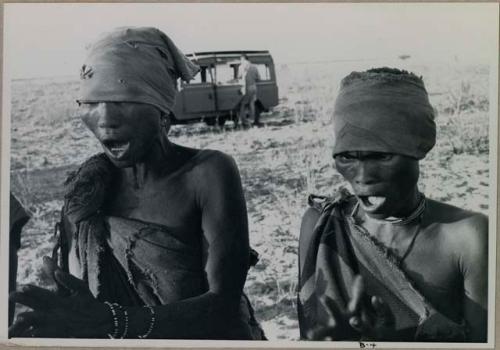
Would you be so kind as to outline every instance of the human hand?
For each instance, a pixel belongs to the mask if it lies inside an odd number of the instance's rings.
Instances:
[[[463,342],[467,341],[467,327],[465,323],[461,324],[458,324],[440,313],[436,312],[426,319],[417,329],[415,336],[415,341],[438,342]]]
[[[319,327],[311,331],[307,335],[308,339],[313,340],[381,340],[388,339],[394,334],[395,321],[393,313],[385,302],[379,297],[373,295],[370,299],[365,293],[363,278],[359,275],[355,277],[352,287],[352,296],[348,303],[347,307],[340,306],[331,297],[325,296],[320,300],[324,305],[329,317],[329,321],[326,327]]]
[[[18,316],[9,330],[9,337],[57,337],[62,338],[69,337],[82,338],[87,337],[92,338],[103,337],[112,332],[113,324],[112,316],[107,306],[95,299],[85,282],[63,271],[49,257],[44,257],[43,268],[56,282],[57,290],[53,291],[32,285],[24,285],[17,291],[10,294],[10,301],[22,304],[32,309],[32,311],[24,312]]]

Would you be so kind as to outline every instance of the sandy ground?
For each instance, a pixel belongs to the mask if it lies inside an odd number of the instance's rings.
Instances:
[[[307,194],[330,194],[343,183],[335,170],[331,155],[331,113],[339,79],[347,70],[347,66],[317,65],[278,65],[280,105],[263,117],[266,127],[235,132],[230,122],[222,129],[198,124],[172,127],[171,140],[183,145],[221,150],[233,156],[239,166],[247,201],[251,244],[260,254],[260,261],[249,273],[245,289],[255,308],[257,317],[270,339],[299,339],[296,304],[298,234],[302,212],[307,208]],[[62,79],[15,80],[12,85],[12,112],[11,174],[12,190],[32,213],[32,217],[23,234],[18,279],[20,283],[46,283],[39,271],[41,257],[50,253],[53,230],[62,201],[62,183],[66,173],[89,156],[99,151],[99,146],[75,116],[75,103],[78,81]],[[438,144],[421,164],[420,187],[428,197],[487,214],[489,199],[488,128],[488,67],[476,66],[458,67],[421,65],[409,68],[423,75],[438,115]]]

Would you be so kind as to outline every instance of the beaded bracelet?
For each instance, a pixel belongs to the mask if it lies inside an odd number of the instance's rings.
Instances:
[[[137,338],[143,339],[148,338],[151,333],[154,327],[155,323],[155,313],[154,309],[150,306],[145,306],[145,308],[148,308],[150,312],[151,316],[149,327],[145,334],[137,336],[139,337]]]
[[[114,305],[109,302],[106,301],[105,303],[109,308],[113,318],[114,330],[113,334],[108,334],[108,337],[112,339],[113,339],[117,338],[119,330],[118,316],[117,315]]]
[[[127,310],[122,306],[116,303],[113,303],[112,305],[118,308],[123,312],[124,318],[124,329],[122,334],[119,339],[123,339],[127,336],[128,330],[129,325],[128,314]]]

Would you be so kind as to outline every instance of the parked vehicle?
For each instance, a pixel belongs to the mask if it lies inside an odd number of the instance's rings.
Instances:
[[[190,83],[181,82],[174,106],[173,124],[180,124],[198,121],[203,121],[209,125],[222,125],[228,120],[233,120],[237,118],[237,113],[242,96],[241,90],[243,82],[240,78],[240,58],[244,53],[250,62],[258,67],[261,79],[257,84],[257,92],[256,113],[266,112],[278,104],[278,91],[274,63],[270,51],[216,51],[212,52],[199,52],[185,55],[202,69]]]

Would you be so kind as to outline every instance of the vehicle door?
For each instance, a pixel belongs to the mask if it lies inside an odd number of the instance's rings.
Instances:
[[[226,115],[235,110],[242,98],[241,89],[241,79],[239,79],[239,69],[240,61],[239,57],[224,57],[218,58],[215,73],[215,79],[217,83],[215,87],[216,99],[217,103],[216,108],[221,115]]]
[[[260,58],[256,58],[254,62],[251,62],[257,67],[260,76],[260,80],[257,84],[257,98],[266,110],[278,104],[278,91],[275,72],[273,60],[269,57],[262,57]]]
[[[216,101],[214,85],[215,77],[215,66],[211,63],[207,63],[203,64],[200,64],[200,71],[190,83],[181,82],[180,90],[176,98],[176,102],[174,108],[174,114],[178,120],[183,120],[196,119],[212,113],[216,108]]]

